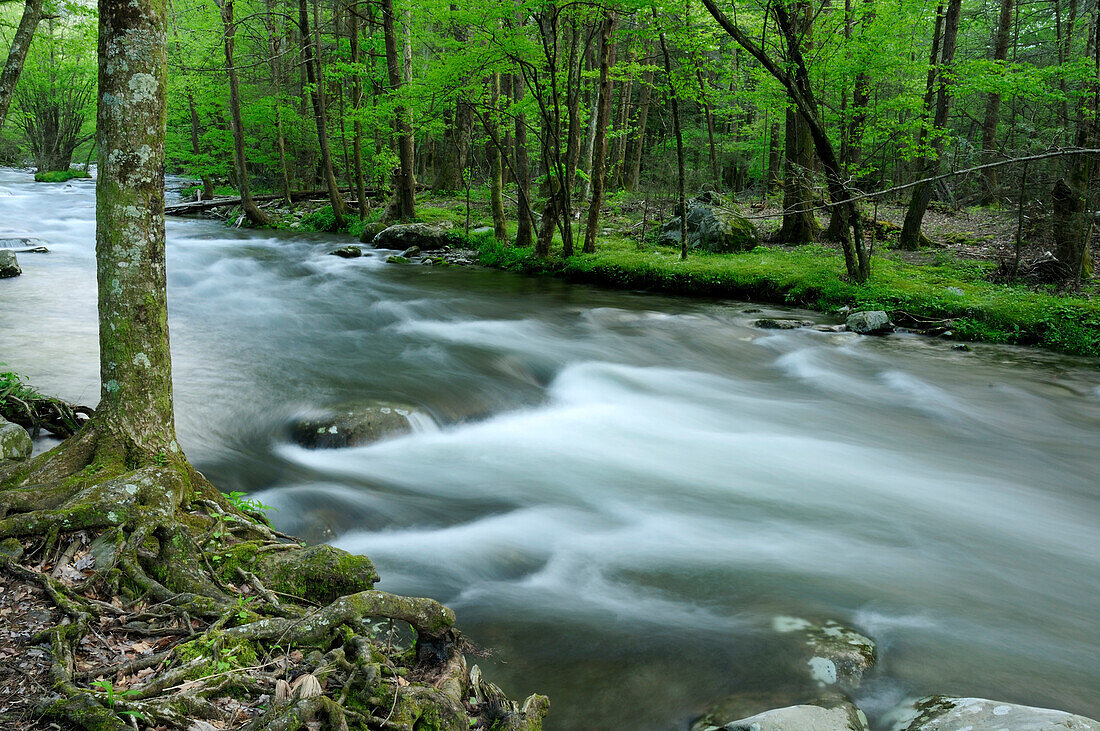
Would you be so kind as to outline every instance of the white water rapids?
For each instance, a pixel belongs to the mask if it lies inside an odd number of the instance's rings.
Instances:
[[[388,590],[431,595],[453,607],[466,634],[493,654],[475,661],[514,698],[539,690],[552,696],[551,729],[683,728],[712,701],[740,689],[776,692],[797,682],[784,639],[770,630],[776,614],[840,620],[876,639],[880,666],[856,697],[875,722],[902,697],[937,692],[983,696],[1100,716],[1100,374],[1095,362],[1020,349],[977,345],[964,354],[946,342],[910,336],[870,338],[810,331],[760,331],[749,326],[757,316],[791,316],[784,308],[689,300],[607,291],[490,271],[386,264],[380,252],[352,261],[326,255],[336,236],[235,230],[207,220],[169,220],[169,296],[179,430],[188,455],[223,491],[244,490],[279,510],[272,517],[281,528],[372,556]],[[39,237],[52,252],[20,255],[24,276],[0,281],[0,362],[29,376],[41,390],[90,404],[98,400],[93,184],[36,185],[26,171],[0,170],[0,236]],[[414,434],[355,449],[308,451],[289,442],[287,423],[299,412],[375,400],[410,404],[432,417]]]

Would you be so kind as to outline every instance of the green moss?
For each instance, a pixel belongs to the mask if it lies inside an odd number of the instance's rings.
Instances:
[[[378,577],[372,562],[366,557],[355,555],[327,545],[321,545],[295,550],[262,554],[252,568],[269,589],[320,603],[329,603],[340,597],[372,589]]]
[[[186,665],[195,660],[201,660],[187,674],[188,679],[196,679],[237,668],[252,667],[257,664],[259,655],[254,644],[245,640],[227,636],[220,632],[210,632],[194,640],[179,645],[172,655],[180,665]]]
[[[844,281],[844,261],[839,253],[816,244],[798,247],[758,247],[748,252],[729,254],[694,253],[685,261],[679,261],[678,253],[617,238],[602,241],[595,254],[539,259],[532,250],[504,247],[488,236],[470,241],[479,248],[481,264],[533,274],[554,274],[568,279],[627,289],[649,289],[680,294],[727,297],[800,305],[831,313],[846,305],[859,309],[881,309],[935,319],[953,319],[957,337],[987,342],[1032,345],[1067,353],[1092,356],[1100,355],[1100,302],[1081,297],[1069,297],[986,280],[991,264],[940,257],[931,265],[915,265],[875,256],[870,279],[862,286]]]
[[[73,169],[58,171],[44,171],[36,172],[34,178],[36,182],[55,183],[65,182],[74,179],[86,179],[91,177],[88,171]]]

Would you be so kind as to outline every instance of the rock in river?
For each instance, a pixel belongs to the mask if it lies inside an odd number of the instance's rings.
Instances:
[[[0,249],[0,278],[8,278],[18,276],[22,273],[15,254],[13,251],[6,249]]]
[[[693,727],[694,731],[795,731],[867,731],[868,727],[866,716],[850,702],[841,698],[833,698],[764,711],[750,716],[729,721],[719,725],[697,725]]]
[[[337,411],[318,417],[300,419],[291,426],[292,437],[295,442],[307,448],[339,448],[368,444],[390,436],[396,436],[412,432],[415,426],[430,422],[430,418],[414,407],[394,404],[372,404]]]
[[[894,731],[999,731],[1003,729],[1014,731],[1100,731],[1100,722],[1085,717],[1056,710],[1025,706],[984,699],[943,696],[931,696],[916,701],[895,714]]]
[[[0,417],[0,462],[9,461],[21,461],[29,457],[33,449],[33,445],[29,435],[23,428]]]
[[[712,192],[705,192],[687,202],[687,244],[690,249],[700,249],[715,253],[725,253],[750,250],[758,244],[759,239],[757,231],[753,224],[730,207],[722,197]],[[681,216],[675,216],[663,225],[657,243],[679,246],[681,241]]]
[[[813,321],[785,318],[762,318],[754,321],[752,326],[762,329],[776,329],[780,330],[797,329],[814,325]]]
[[[343,258],[357,258],[362,256],[362,251],[359,246],[347,245],[329,252],[329,254]]]
[[[411,224],[396,224],[385,229],[376,235],[370,243],[377,248],[385,248],[405,250],[415,245],[425,251],[439,249],[460,242],[460,238],[455,234],[443,226],[420,223]]]
[[[777,632],[795,634],[802,642],[802,656],[809,671],[810,677],[822,687],[834,685],[846,689],[858,688],[864,675],[874,667],[877,659],[877,652],[874,642],[864,635],[831,620],[818,625],[801,618],[780,616],[773,619],[773,627]]]
[[[888,332],[893,329],[888,314],[883,311],[862,311],[853,313],[846,318],[846,325],[850,330],[859,334],[874,334]]]

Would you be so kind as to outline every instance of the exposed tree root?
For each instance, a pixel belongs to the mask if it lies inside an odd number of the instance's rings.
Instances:
[[[403,597],[372,589],[377,575],[370,560],[327,546],[302,547],[229,501],[184,462],[137,455],[110,442],[90,424],[58,448],[16,468],[0,465],[0,570],[43,588],[64,618],[36,639],[51,646],[54,695],[42,700],[42,712],[98,731],[153,727],[187,729],[200,718],[218,722],[218,728],[282,731],[320,727],[330,729],[539,729],[549,704],[537,695],[521,706],[511,702],[466,665],[453,612],[432,599]],[[408,626],[407,640],[396,640],[393,628]]]

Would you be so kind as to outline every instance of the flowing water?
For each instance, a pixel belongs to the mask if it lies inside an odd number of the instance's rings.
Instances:
[[[208,220],[168,221],[169,294],[178,426],[188,456],[223,490],[245,490],[278,509],[273,519],[281,528],[372,556],[388,590],[433,596],[454,608],[467,635],[492,654],[476,661],[514,698],[539,690],[552,696],[551,729],[683,728],[713,700],[740,689],[782,690],[799,683],[787,639],[770,631],[776,614],[838,619],[877,639],[880,668],[856,697],[876,722],[902,697],[933,692],[978,695],[1100,716],[1100,377],[1096,363],[1019,349],[979,346],[964,354],[937,340],[753,329],[747,303],[687,300],[609,291],[489,271],[386,264],[378,251],[353,261],[325,255],[339,239],[326,235],[236,230]],[[44,239],[52,253],[20,255],[24,276],[0,282],[0,361],[30,376],[38,388],[90,404],[98,397],[93,184],[35,185],[25,170],[0,170],[0,234]],[[355,449],[308,451],[290,442],[287,423],[310,410],[378,400],[409,404],[431,415],[414,434]]]

